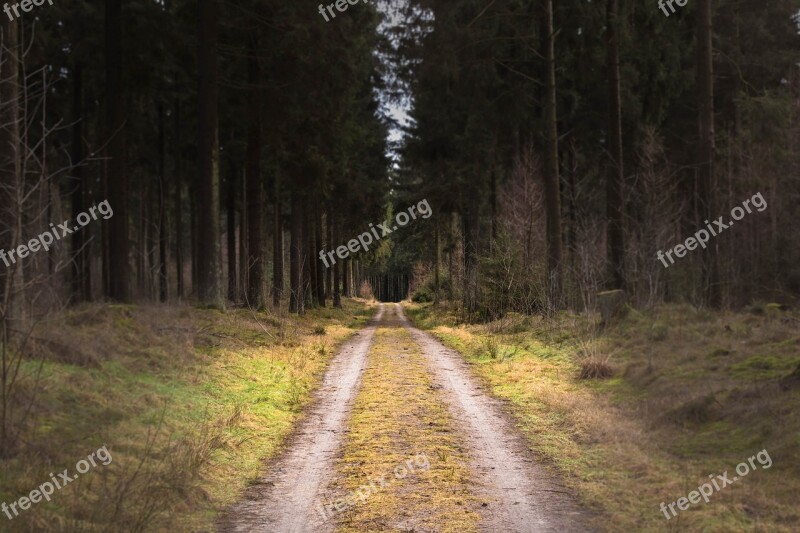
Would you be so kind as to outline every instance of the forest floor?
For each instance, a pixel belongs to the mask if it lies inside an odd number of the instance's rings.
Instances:
[[[17,454],[0,460],[0,502],[13,502],[104,445],[114,461],[96,468],[10,521],[0,514],[0,531],[124,530],[129,531],[441,531],[796,531],[800,520],[796,496],[800,490],[800,374],[800,313],[760,304],[740,313],[716,313],[685,306],[666,306],[642,313],[633,310],[618,323],[600,332],[593,317],[564,313],[551,320],[513,314],[490,324],[460,325],[453,309],[413,304],[401,306],[346,299],[343,310],[316,309],[299,318],[233,309],[226,313],[175,306],[88,305],[54,315],[34,331],[34,356],[24,359],[15,412],[28,411]],[[659,505],[673,503],[724,472],[733,482],[667,520]],[[735,468],[749,459],[752,469],[739,479]],[[603,379],[581,379],[582,373],[609,374]]]
[[[447,345],[461,352],[489,391],[508,406],[534,454],[548,470],[560,476],[582,504],[596,513],[593,524],[605,531],[798,531],[800,520],[797,496],[800,491],[800,371],[800,313],[775,305],[754,305],[740,313],[719,313],[682,305],[663,306],[646,312],[629,311],[627,317],[601,332],[595,318],[564,313],[551,320],[512,314],[499,321],[478,325],[461,325],[454,310],[410,303],[405,309],[418,327],[426,329]],[[717,483],[708,501],[683,502],[684,510],[674,504],[712,479]],[[672,504],[676,513],[661,510],[661,503]],[[584,379],[588,375],[605,375],[604,379]],[[728,475],[728,486],[718,477]]]
[[[0,514],[0,531],[213,531],[217,512],[237,502],[250,480],[260,476],[265,460],[280,452],[320,382],[331,357],[346,340],[360,330],[374,310],[363,301],[343,300],[344,310],[313,309],[303,317],[254,313],[242,308],[223,313],[184,306],[87,305],[51,315],[34,330],[31,352],[23,361],[17,388],[15,418],[29,410],[24,422],[16,426],[21,433],[16,454],[0,460],[0,503],[14,503],[66,468],[73,475],[78,461],[105,444],[113,460],[108,465],[95,467],[51,496],[14,515]]]
[[[220,531],[329,532],[398,531],[439,532],[502,531],[587,531],[587,515],[581,512],[566,490],[532,458],[521,434],[506,417],[500,405],[478,387],[462,357],[408,323],[399,305],[382,305],[376,317],[356,338],[345,345],[331,364],[316,402],[284,455],[268,468],[266,475],[249,489],[243,502],[231,509],[220,523]]]

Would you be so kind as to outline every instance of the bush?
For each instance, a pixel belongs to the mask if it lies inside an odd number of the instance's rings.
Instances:
[[[413,293],[412,297],[412,301],[416,303],[425,303],[434,301],[434,293],[427,286],[423,286]]]

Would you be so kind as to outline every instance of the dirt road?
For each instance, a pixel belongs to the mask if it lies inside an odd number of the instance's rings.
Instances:
[[[220,524],[219,531],[256,531],[286,533],[345,531],[484,531],[489,532],[586,531],[586,513],[581,511],[564,489],[535,462],[523,438],[498,403],[480,389],[461,356],[410,324],[399,305],[384,304],[368,326],[344,346],[331,362],[315,403],[284,455],[269,465],[267,474],[248,490],[244,500],[230,510]]]

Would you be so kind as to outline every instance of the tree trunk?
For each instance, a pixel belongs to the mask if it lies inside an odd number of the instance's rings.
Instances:
[[[619,46],[620,33],[619,0],[607,0],[607,61],[609,92],[609,142],[610,160],[607,167],[606,190],[607,230],[607,250],[610,284],[609,289],[626,289],[624,233],[623,227],[624,199],[623,193],[624,177],[620,83],[620,69]]]
[[[331,209],[328,206],[325,218],[326,220],[326,241],[325,250],[328,251],[332,250],[333,242],[333,230]],[[333,293],[333,274],[332,269],[333,265],[329,265],[329,267],[325,269],[325,287],[326,297],[332,297]]]
[[[289,311],[300,315],[304,314],[304,306],[305,302],[303,273],[304,253],[303,228],[303,200],[299,192],[292,190],[291,211],[291,234],[290,257],[290,293]]]
[[[440,232],[440,220],[438,213],[435,215],[434,238],[435,254],[434,277],[434,284],[435,288],[434,293],[434,305],[438,305],[440,298],[440,292],[441,288],[440,283],[441,255]]]
[[[322,218],[319,199],[316,198],[314,204],[314,214],[313,218],[315,238],[315,246],[314,253],[310,256],[310,260],[316,264],[315,288],[317,303],[322,307],[326,307],[326,299],[324,283],[325,273],[323,270],[324,266],[318,257],[319,251],[323,249],[322,230]]]
[[[129,278],[129,246],[127,201],[128,197],[128,180],[126,170],[126,127],[124,83],[121,0],[105,0],[106,33],[105,37],[106,53],[106,101],[107,109],[106,136],[108,140],[107,149],[107,178],[108,200],[114,211],[114,215],[108,222],[109,298],[121,302],[130,301]]]
[[[159,283],[159,299],[162,303],[167,301],[168,297],[167,260],[167,219],[166,204],[167,200],[166,173],[165,116],[163,105],[159,105],[158,109],[159,121],[159,182],[158,203],[159,243],[159,269],[158,273]]]
[[[13,250],[22,242],[22,199],[24,195],[21,164],[22,150],[20,134],[21,130],[19,72],[22,50],[19,41],[19,24],[17,20],[9,21],[3,19],[0,23],[0,44],[2,48],[0,52],[0,119],[0,224],[8,230],[0,235],[0,251]],[[4,264],[0,265],[0,276],[2,295],[2,313],[1,319],[3,333],[11,335],[7,328],[15,326],[10,322],[23,318],[24,304],[24,280],[22,264],[17,260],[2,256]],[[4,364],[3,369],[3,392],[5,392],[7,370]],[[3,337],[0,341],[4,347],[7,339]],[[5,418],[0,426],[5,431]],[[1,442],[5,441],[5,434]]]
[[[198,297],[202,305],[223,310],[225,306],[222,279],[221,248],[219,238],[220,196],[219,169],[218,110],[218,60],[217,55],[218,9],[217,0],[199,0],[199,67],[200,71],[199,88],[198,159],[200,182],[199,229],[198,233],[199,255]]]
[[[238,171],[235,163],[231,157],[230,162],[230,174],[227,182],[226,211],[227,262],[228,268],[228,299],[232,302],[237,302],[239,298],[238,293],[238,273],[237,269],[236,236],[236,183]]]
[[[337,260],[332,266],[333,270],[333,306],[340,309],[342,308],[340,288],[340,282],[341,260]],[[338,225],[339,220],[333,217],[330,223],[333,228],[334,234],[333,242],[335,243],[340,242],[341,231]],[[332,209],[331,214],[332,216]]]
[[[247,185],[248,245],[248,295],[249,305],[256,309],[263,309],[266,304],[264,292],[264,237],[263,233],[264,189],[260,163],[261,137],[261,97],[258,88],[260,81],[260,73],[258,60],[256,56],[258,43],[255,38],[250,44],[250,57],[248,61],[248,81],[251,88],[248,129],[247,134],[247,169],[246,173]]]
[[[699,215],[698,227],[704,226],[703,221],[712,219],[713,211],[714,170],[713,166],[715,153],[713,60],[712,39],[712,0],[698,0],[697,13],[697,75],[699,140],[698,144],[697,171],[697,184]],[[703,271],[705,298],[707,304],[716,308],[720,307],[722,302],[718,260],[718,252],[716,243],[712,242],[703,250]]]
[[[83,70],[81,65],[75,64],[73,71],[72,118],[73,122],[72,129],[71,152],[73,184],[71,193],[73,218],[86,209],[84,197],[85,191],[85,179],[83,137]],[[91,300],[91,260],[89,243],[85,232],[78,231],[73,233],[71,238],[72,252],[72,293],[74,301],[78,303]]]
[[[177,297],[179,300],[183,298],[184,294],[183,261],[183,237],[182,214],[182,193],[183,177],[181,135],[180,104],[180,100],[176,97],[174,110],[175,128],[175,195],[174,199],[175,219],[175,231],[176,235],[175,246],[176,270],[176,285]]]
[[[351,260],[349,256],[342,262],[343,272],[343,297],[351,297],[350,288],[350,266]]]
[[[283,295],[284,285],[284,233],[282,211],[282,203],[280,193],[280,185],[279,178],[276,174],[275,197],[275,204],[273,231],[274,231],[273,240],[273,304],[276,308],[280,307]]]
[[[545,116],[546,138],[544,179],[548,260],[548,286],[550,290],[552,306],[556,308],[561,307],[563,279],[560,188],[559,182],[557,111],[554,44],[555,38],[553,27],[553,0],[543,0],[545,8],[544,17],[542,21],[546,63],[546,87]]]

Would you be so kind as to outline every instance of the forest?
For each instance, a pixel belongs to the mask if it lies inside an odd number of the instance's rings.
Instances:
[[[795,531],[800,521],[791,495],[800,489],[800,173],[800,0],[414,0],[338,1],[214,0],[26,0],[4,5],[0,27],[0,531],[778,531]],[[706,495],[702,483],[741,462],[757,473]],[[509,466],[493,479],[481,450],[496,445]],[[378,490],[362,488],[399,464],[409,474]],[[89,478],[59,485],[51,474],[68,466]]]

